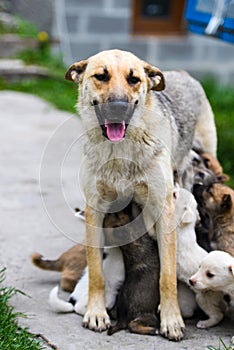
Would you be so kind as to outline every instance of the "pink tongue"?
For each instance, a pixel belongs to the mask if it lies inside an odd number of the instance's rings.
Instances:
[[[111,123],[106,120],[105,122],[106,132],[107,130],[107,135],[109,140],[115,142],[119,141],[123,139],[125,134],[125,122],[123,121],[120,123]]]

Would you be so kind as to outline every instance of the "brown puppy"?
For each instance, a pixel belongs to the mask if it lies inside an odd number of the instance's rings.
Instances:
[[[43,259],[42,255],[38,253],[33,253],[31,257],[33,264],[39,268],[46,270],[57,271],[61,272],[61,288],[68,292],[72,292],[86,265],[87,265],[86,256],[86,249],[84,245],[80,244],[77,244],[62,254],[58,259],[54,260]]]
[[[229,187],[225,185],[216,183],[208,187],[201,188],[201,193],[204,206],[205,209],[209,215],[211,227],[210,228],[210,236],[211,244],[213,249],[222,250],[227,252],[234,256],[234,191]]]
[[[223,169],[219,161],[215,157],[208,153],[201,153],[200,157],[201,156],[205,166],[215,174],[217,178],[218,182],[222,183],[230,180],[228,175],[223,173]]]

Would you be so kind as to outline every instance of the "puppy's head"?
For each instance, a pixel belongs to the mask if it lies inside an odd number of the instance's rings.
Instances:
[[[157,68],[141,60],[132,54],[128,52],[117,50],[107,50],[99,53],[85,60],[72,64],[66,72],[65,79],[79,83],[79,103],[78,105],[81,110],[88,107],[93,108],[95,112],[97,120],[102,130],[103,135],[109,140],[113,142],[121,141],[125,136],[126,130],[136,109],[140,106],[144,105],[149,90],[159,91],[164,89],[164,78],[162,72]]]
[[[201,155],[193,150],[191,152],[190,150],[190,155],[193,167],[193,184],[196,185],[203,185],[207,186],[220,181],[218,179],[217,177],[213,171],[208,167]]]
[[[229,286],[234,286],[234,258],[229,254],[225,252],[221,251],[212,251],[203,259],[201,265],[199,269],[189,280],[190,285],[194,287],[195,289],[200,290],[211,290],[224,291]]]
[[[229,187],[222,184],[217,183],[207,187],[204,187],[203,190],[202,195],[203,199],[204,207],[211,216],[224,215],[226,216],[233,213],[234,197],[234,191],[230,188]]]
[[[229,180],[229,176],[223,173],[223,169],[221,165],[217,159],[210,154],[208,153],[202,153],[201,156],[203,162],[206,168],[213,172],[216,176],[218,181],[222,183]]]

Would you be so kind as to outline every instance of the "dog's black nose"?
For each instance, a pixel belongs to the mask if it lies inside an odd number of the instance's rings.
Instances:
[[[189,279],[189,282],[191,286],[194,286],[194,281],[193,283],[192,279]]]
[[[108,119],[113,122],[118,122],[122,120],[125,120],[128,115],[129,111],[130,104],[127,101],[123,100],[110,100],[112,101],[108,101],[108,103],[105,108]]]

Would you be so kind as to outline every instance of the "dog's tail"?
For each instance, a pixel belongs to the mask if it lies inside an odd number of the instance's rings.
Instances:
[[[47,270],[56,271],[61,271],[62,269],[62,264],[60,260],[61,259],[55,260],[51,260],[43,259],[43,257],[41,254],[37,253],[33,253],[31,257],[32,263],[39,268]]]
[[[58,293],[59,287],[57,286],[51,290],[49,297],[49,303],[53,311],[57,312],[58,313],[67,313],[72,312],[74,311],[74,307],[72,303],[64,301],[58,297]]]

